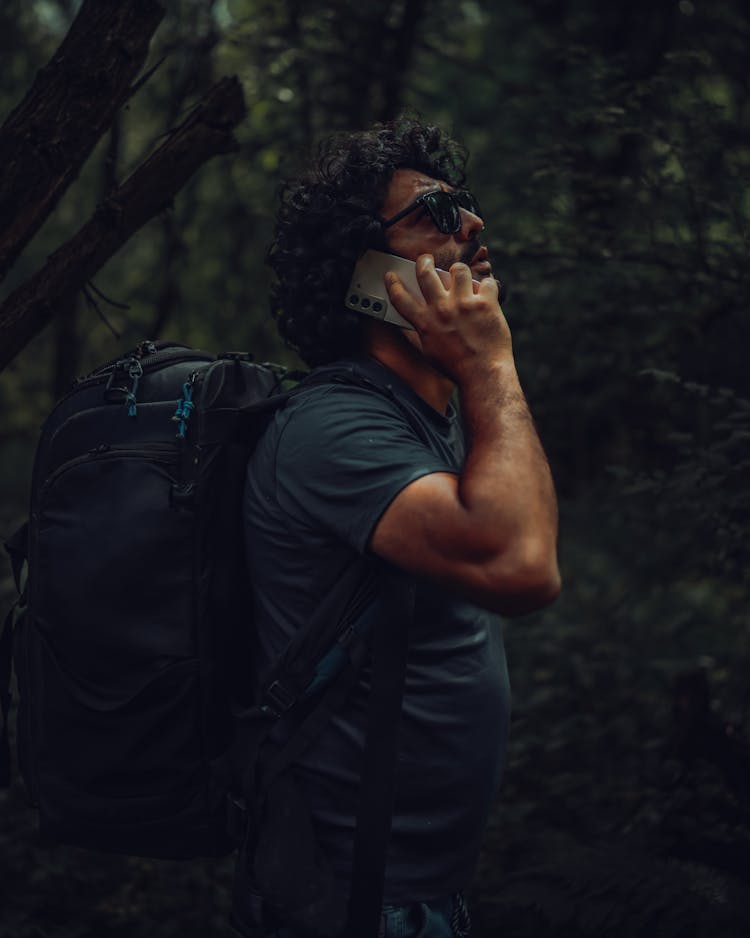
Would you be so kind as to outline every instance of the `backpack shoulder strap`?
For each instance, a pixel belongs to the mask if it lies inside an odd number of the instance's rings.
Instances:
[[[354,633],[355,642],[347,643],[347,635],[374,591],[370,558],[356,557],[307,623],[297,634],[265,680],[258,703],[235,714],[236,738],[235,747],[235,777],[247,807],[252,810],[253,803],[271,783],[312,741],[336,708],[339,694],[346,696],[347,675],[340,673],[331,681],[310,710],[306,709],[301,717],[297,706],[315,690],[322,661],[330,654],[332,646],[346,649],[342,671],[352,671],[355,679],[364,656],[355,653],[365,635]],[[277,726],[281,726],[286,743],[280,746],[268,739]],[[248,821],[241,817],[242,827]]]
[[[267,740],[268,729],[258,741],[253,767],[260,770],[256,778],[245,777],[244,791],[250,791],[255,783],[261,796],[310,744],[344,702],[359,674],[368,644],[372,652],[372,677],[354,842],[351,888],[344,938],[374,938],[378,934],[384,891],[385,867],[392,823],[398,734],[401,715],[407,658],[409,627],[414,616],[415,582],[397,569],[369,557],[356,561],[305,629],[299,633],[269,677],[264,695],[265,705],[277,718],[301,699],[320,667],[320,655],[331,646],[352,639],[347,626],[356,620],[373,597],[368,588],[368,565],[377,567],[378,591],[382,600],[371,632],[355,634],[347,649],[346,664],[333,682],[324,690],[314,708],[292,729],[282,746]],[[343,363],[316,370],[288,395],[293,397],[311,387],[326,384],[354,384],[391,397],[399,404],[397,395],[383,381],[380,367],[354,367]],[[335,605],[340,613],[332,618],[330,608],[322,609]],[[410,422],[414,419],[405,411]]]
[[[267,723],[248,766],[249,794],[257,808],[274,783],[302,753],[344,703],[359,675],[368,647],[372,650],[372,676],[367,715],[366,738],[355,827],[351,886],[346,925],[341,938],[377,938],[382,906],[387,850],[392,821],[397,746],[407,657],[409,626],[413,617],[415,586],[413,580],[394,568],[378,562],[379,598],[376,620],[370,632],[358,632],[348,645],[346,663],[337,676],[322,692],[311,711],[291,727],[282,744],[268,738],[269,727]],[[236,924],[254,919],[248,903],[261,900],[245,888],[234,894],[233,918]],[[258,771],[257,776],[249,774],[255,767]],[[273,699],[290,699],[281,694]],[[360,610],[360,617],[366,619],[368,615]]]
[[[395,789],[395,772],[408,648],[409,627],[414,616],[415,586],[413,579],[391,567],[385,577],[388,609],[375,630],[372,641],[373,657],[372,685],[369,699],[365,750],[361,776],[358,813],[355,832],[351,889],[345,938],[362,938],[378,934],[383,899],[387,849],[391,831]]]

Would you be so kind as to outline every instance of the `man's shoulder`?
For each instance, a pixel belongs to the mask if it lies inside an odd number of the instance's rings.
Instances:
[[[263,435],[257,450],[268,457],[279,448],[311,447],[318,451],[327,446],[345,446],[347,440],[364,427],[393,429],[394,425],[406,423],[402,407],[389,383],[387,368],[369,367],[367,362],[346,359],[317,368],[303,381],[274,416]]]
[[[388,369],[374,360],[358,359],[345,359],[321,366],[313,370],[307,378],[303,380],[281,413],[282,422],[296,416],[298,412],[312,412],[322,413],[340,408],[342,417],[352,409],[355,415],[370,411],[392,413],[400,410],[394,383],[396,376]]]
[[[392,370],[376,359],[366,356],[342,359],[316,367],[303,382],[301,387],[332,387],[354,389],[380,393],[392,397],[395,387],[400,380]]]
[[[369,450],[375,442],[387,438],[390,446],[407,445],[415,441],[444,453],[446,446],[452,450],[455,431],[455,412],[452,408],[448,416],[440,414],[423,401],[399,375],[374,358],[356,358],[337,361],[317,368],[302,383],[277,418],[271,435],[278,445],[309,445],[320,449],[330,445],[335,451],[366,445]]]

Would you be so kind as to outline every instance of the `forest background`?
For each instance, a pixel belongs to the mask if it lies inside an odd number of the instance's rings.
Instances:
[[[0,374],[0,535],[7,536],[24,517],[37,430],[54,402],[79,375],[146,338],[175,339],[212,350],[251,349],[258,358],[298,364],[280,343],[268,314],[269,271],[264,265],[279,185],[322,135],[392,117],[406,106],[451,130],[470,149],[469,180],[484,209],[494,268],[510,287],[506,307],[520,372],[560,494],[563,595],[551,609],[508,624],[506,638],[515,699],[510,757],[472,893],[478,937],[677,935],[732,938],[750,934],[750,717],[748,589],[750,574],[750,391],[748,298],[750,229],[750,9],[734,0],[635,0],[626,4],[540,0],[308,0],[170,0],[144,70],[162,64],[119,113],[84,168],[2,286],[0,300],[31,275],[186,114],[217,77],[238,75],[249,112],[237,130],[238,152],[214,159],[92,279],[97,291],[79,292]],[[231,868],[226,862],[167,864],[40,846],[18,781],[0,797],[0,937],[223,935]],[[8,115],[58,46],[79,7],[75,0],[5,0],[0,7],[0,116]],[[0,567],[0,613],[13,601],[8,565]]]

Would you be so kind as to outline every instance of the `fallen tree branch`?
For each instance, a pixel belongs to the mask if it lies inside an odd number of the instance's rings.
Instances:
[[[224,78],[213,87],[189,116],[139,168],[97,208],[93,215],[77,233],[51,256],[45,266],[11,294],[0,307],[0,370],[4,367],[54,315],[56,309],[69,297],[82,288],[127,240],[152,217],[169,206],[174,197],[201,165],[214,155],[235,151],[239,147],[232,131],[244,116],[245,110],[241,88],[237,78]]]
[[[166,12],[156,0],[140,0],[124,3],[119,0],[85,0],[53,59],[39,71],[27,95],[7,118],[0,131],[0,281],[4,278],[27,243],[42,225],[81,168],[120,107],[134,93],[131,84],[145,62],[151,37]]]

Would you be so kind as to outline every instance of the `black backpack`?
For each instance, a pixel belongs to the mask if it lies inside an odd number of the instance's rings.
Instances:
[[[275,880],[263,880],[278,853],[273,841],[300,834],[291,829],[278,834],[264,819],[280,810],[289,824],[287,768],[345,699],[368,652],[371,610],[377,597],[388,606],[383,619],[398,623],[414,597],[402,591],[397,579],[365,559],[355,562],[258,691],[250,688],[251,619],[241,506],[248,459],[270,416],[297,390],[282,390],[283,373],[275,366],[255,364],[244,354],[211,355],[181,345],[145,342],[129,354],[91,373],[58,403],[43,427],[34,465],[29,522],[7,544],[21,596],[13,622],[7,622],[0,643],[0,697],[4,710],[0,776],[8,776],[7,727],[11,642],[19,692],[17,746],[20,769],[39,815],[41,835],[53,840],[120,853],[177,859],[224,855],[243,845],[239,892],[257,876],[254,853],[263,852],[260,893],[274,893]],[[379,910],[392,795],[392,767],[381,767],[392,756],[403,682],[406,628],[373,631],[383,648],[375,651],[371,725],[391,721],[394,733],[369,733],[364,767],[375,766],[362,792],[348,933],[365,935]],[[316,878],[320,862],[313,849],[295,895],[270,895],[271,907],[294,908],[301,924],[341,921],[341,911]]]

